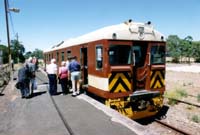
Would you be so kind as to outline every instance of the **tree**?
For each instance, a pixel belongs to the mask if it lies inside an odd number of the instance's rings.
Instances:
[[[3,61],[3,63],[8,63],[8,47],[4,45],[0,45],[0,51],[1,49],[3,53],[2,57]]]
[[[25,57],[27,59],[30,57],[32,57],[32,53],[33,52],[30,51],[26,52]]]
[[[193,43],[194,48],[193,46],[194,53],[193,57],[194,57],[196,62],[200,62],[200,41],[196,42],[198,41],[194,42]]]
[[[181,39],[176,35],[170,35],[169,37],[168,35],[167,42],[167,51],[169,55],[170,56],[171,56],[173,60],[171,61],[178,63],[179,61],[179,59],[181,55]]]
[[[193,38],[190,36],[188,36],[182,40],[182,44],[183,48],[182,51],[183,49],[183,56],[187,57],[188,59],[188,61],[186,62],[190,63],[190,59],[194,54],[194,48],[192,40],[193,42]]]
[[[11,51],[12,59],[13,59],[15,63],[20,61],[24,61],[24,59],[25,59],[23,55],[25,51],[25,49],[23,45],[24,44],[22,44],[17,40],[11,40]]]
[[[32,56],[34,56],[39,59],[43,59],[43,51],[38,49],[35,49],[32,54]]]

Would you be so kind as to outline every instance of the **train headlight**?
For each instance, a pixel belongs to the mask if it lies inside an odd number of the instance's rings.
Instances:
[[[144,39],[144,27],[138,27],[139,39]]]
[[[138,27],[138,33],[143,34],[144,32],[144,27]]]

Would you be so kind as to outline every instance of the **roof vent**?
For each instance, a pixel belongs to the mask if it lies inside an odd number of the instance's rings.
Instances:
[[[113,39],[117,39],[117,34],[115,33],[113,33],[112,36]]]
[[[128,19],[130,20],[123,22],[127,25],[130,25],[128,24],[132,23],[132,19]]]
[[[145,24],[150,25],[151,25],[151,21],[149,21]]]

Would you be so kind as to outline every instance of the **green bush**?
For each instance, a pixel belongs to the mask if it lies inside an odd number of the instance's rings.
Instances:
[[[182,89],[176,89],[177,94],[180,95],[181,99],[183,97],[187,97],[188,96],[188,92],[187,94],[186,90]]]
[[[165,92],[164,96],[170,99],[168,99],[168,103],[169,105],[173,105],[177,104],[178,101],[174,100],[175,99],[179,99],[179,100],[184,97],[187,97],[188,95],[186,91],[187,90],[185,90],[181,88],[177,88],[174,90]]]
[[[200,102],[200,94],[198,94],[197,97],[197,101]]]
[[[193,115],[192,117],[192,121],[198,123],[200,123],[200,116],[196,115]]]

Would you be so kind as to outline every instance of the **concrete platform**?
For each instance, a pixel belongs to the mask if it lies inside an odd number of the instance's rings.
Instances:
[[[37,72],[38,90],[34,91],[34,97],[27,99],[21,99],[19,91],[14,88],[15,81],[12,80],[6,88],[4,92],[4,95],[0,97],[0,103],[2,100],[6,101],[3,105],[6,111],[0,112],[0,135],[66,135],[70,134],[77,135],[124,135],[145,134],[145,130],[144,127],[129,119],[115,111],[107,107],[93,99],[83,94],[76,97],[72,97],[71,94],[65,95],[57,95],[52,97],[56,104],[59,110],[63,117],[63,119],[59,116],[58,112],[55,108],[48,92],[48,80],[46,76],[41,72]],[[72,132],[69,132],[64,123],[65,121],[70,128]],[[14,73],[14,77],[16,77],[16,73]]]

